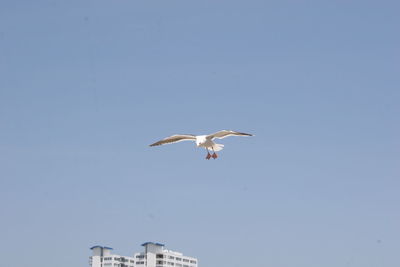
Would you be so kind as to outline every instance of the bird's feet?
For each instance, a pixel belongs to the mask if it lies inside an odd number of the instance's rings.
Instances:
[[[215,152],[212,154],[212,158],[215,159],[218,157],[216,153]]]
[[[207,161],[208,160],[211,158],[211,154],[209,152],[206,157]]]

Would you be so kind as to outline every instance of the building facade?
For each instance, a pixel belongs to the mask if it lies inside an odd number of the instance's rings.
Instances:
[[[132,256],[123,256],[112,253],[113,249],[109,247],[98,246],[94,246],[91,248],[92,252],[92,256],[88,259],[91,267],[198,267],[198,261],[196,258],[185,256],[181,253],[165,249],[164,244],[149,242],[147,242],[141,245],[145,248],[143,252],[136,253]]]

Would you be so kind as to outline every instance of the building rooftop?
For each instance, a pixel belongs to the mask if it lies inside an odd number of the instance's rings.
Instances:
[[[96,248],[100,248],[113,250],[113,248],[107,247],[103,246],[105,247],[97,245],[95,246],[94,246],[90,248],[91,250]]]
[[[158,246],[160,246],[164,247],[166,245],[159,243],[150,242],[146,242],[141,245],[144,246],[145,246],[150,244]]]

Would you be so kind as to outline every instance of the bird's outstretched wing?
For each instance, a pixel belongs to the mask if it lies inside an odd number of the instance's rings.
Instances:
[[[220,139],[225,138],[229,136],[253,136],[252,134],[237,132],[229,130],[224,130],[208,135],[207,137],[211,139],[217,138]]]
[[[196,140],[196,136],[194,135],[174,135],[169,137],[168,137],[161,140],[150,145],[151,146],[157,146],[165,144],[174,143],[182,141],[194,141]]]

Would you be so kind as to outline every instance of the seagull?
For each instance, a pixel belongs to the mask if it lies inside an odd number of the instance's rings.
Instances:
[[[203,147],[207,150],[207,154],[206,158],[208,161],[211,157],[215,160],[218,156],[215,152],[223,149],[224,145],[220,144],[216,144],[213,140],[217,138],[218,139],[222,139],[231,136],[253,136],[252,134],[244,133],[228,130],[223,130],[221,131],[207,135],[202,135],[180,134],[174,135],[165,138],[150,145],[151,147],[156,146],[184,141],[195,141],[198,148],[199,147]],[[214,151],[212,155],[210,154],[210,150]]]

